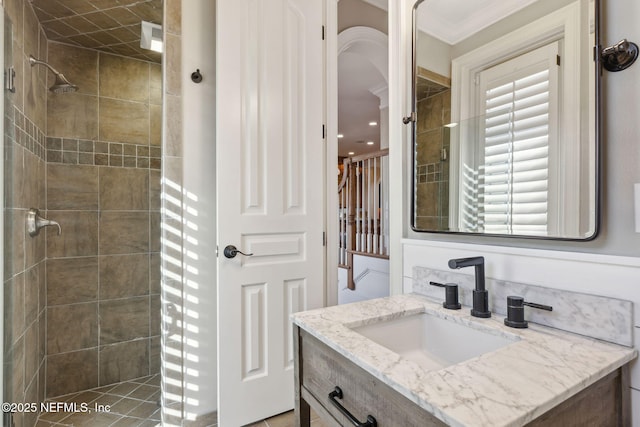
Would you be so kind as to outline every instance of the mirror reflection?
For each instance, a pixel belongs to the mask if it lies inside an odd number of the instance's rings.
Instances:
[[[535,0],[508,2],[501,0],[423,0],[414,7],[414,121],[413,228],[417,231],[446,232],[570,239],[588,239],[595,236],[597,220],[597,145],[596,124],[597,78],[593,55],[596,37],[594,0],[561,1]]]

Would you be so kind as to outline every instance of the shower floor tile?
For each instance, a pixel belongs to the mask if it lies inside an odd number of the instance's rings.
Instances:
[[[159,404],[160,392],[160,375],[158,374],[94,389],[48,399],[47,402],[65,402],[69,404],[77,403],[77,410],[73,412],[49,412],[41,413],[35,427],[66,426],[82,427],[86,426],[96,427],[119,426],[123,427],[156,426],[160,424],[161,413]],[[83,413],[80,409],[85,403],[89,411]],[[95,408],[102,408],[106,410],[100,411]]]

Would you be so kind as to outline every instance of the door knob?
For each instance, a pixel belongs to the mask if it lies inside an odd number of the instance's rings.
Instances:
[[[236,248],[234,245],[228,245],[224,248],[223,252],[224,256],[230,259],[235,257],[238,253],[239,254],[246,256],[251,256],[254,254],[252,253],[244,253]]]

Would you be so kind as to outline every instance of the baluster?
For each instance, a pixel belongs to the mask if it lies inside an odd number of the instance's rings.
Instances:
[[[338,212],[339,236],[339,247],[338,260],[338,264],[343,264],[343,235],[344,237],[343,231],[343,227],[344,223],[343,219],[344,211],[344,198],[345,190],[343,187],[339,192],[339,208]]]
[[[373,225],[373,242],[372,253],[376,254],[380,253],[378,251],[379,246],[378,241],[378,191],[377,176],[378,178],[377,169],[377,164],[378,156],[372,160],[374,161],[373,168]]]
[[[361,184],[361,178],[360,163],[359,161],[355,163],[356,181],[356,204],[355,208],[356,228],[356,243],[355,250],[359,251],[361,247],[361,236],[362,230],[361,215],[361,191],[362,193],[360,182]]]
[[[371,226],[372,212],[372,196],[371,192],[372,188],[371,183],[371,160],[370,157],[367,161],[366,188],[367,186],[367,224],[366,247],[366,253],[372,253],[371,246],[372,248],[371,240],[372,230]]]

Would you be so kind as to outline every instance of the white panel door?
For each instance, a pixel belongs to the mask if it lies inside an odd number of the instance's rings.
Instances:
[[[292,409],[294,404],[292,330],[289,320],[290,313],[322,306],[324,293],[323,200],[324,177],[323,104],[324,99],[322,21],[323,17],[322,0],[218,0],[217,17],[217,152],[219,276],[218,281],[218,336],[219,420],[222,427],[237,427]],[[227,244],[253,256],[238,255],[230,259],[222,254]]]

